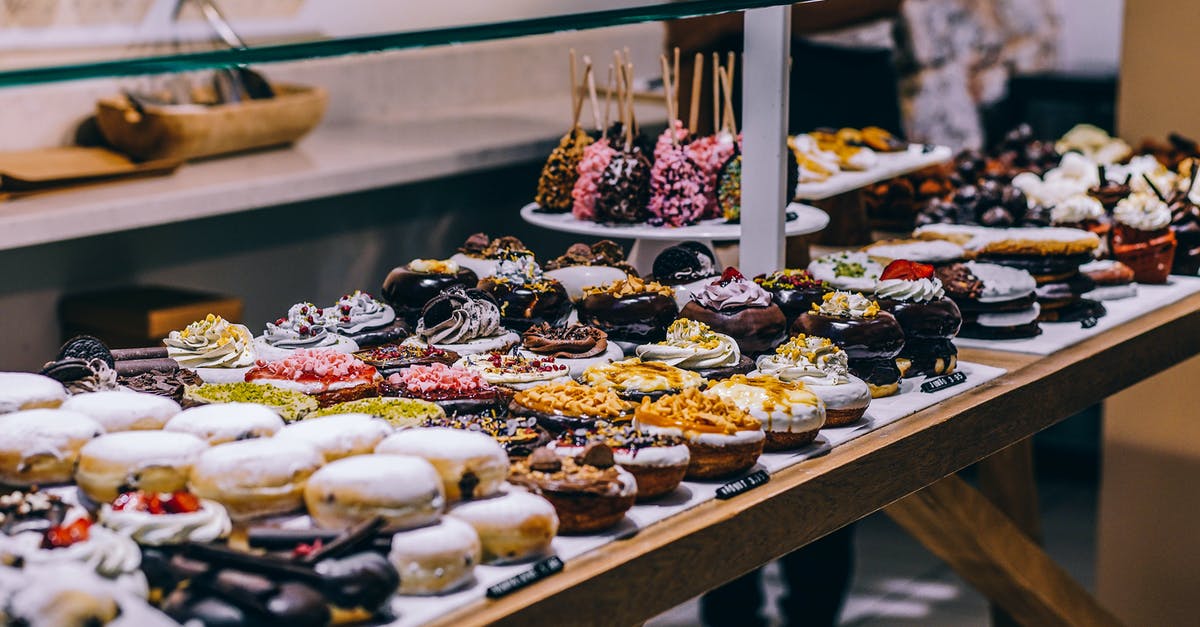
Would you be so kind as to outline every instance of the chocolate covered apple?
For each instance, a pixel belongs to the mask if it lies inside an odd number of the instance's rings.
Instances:
[[[733,267],[726,269],[720,278],[704,286],[680,312],[680,317],[705,323],[715,331],[733,337],[743,354],[751,356],[769,352],[786,340],[787,332],[786,319],[780,307],[772,302],[771,295],[754,282],[747,279]]]

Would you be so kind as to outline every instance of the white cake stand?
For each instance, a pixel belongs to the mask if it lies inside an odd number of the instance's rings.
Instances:
[[[649,275],[655,258],[664,249],[684,241],[697,241],[712,249],[713,242],[739,240],[741,233],[741,224],[728,224],[722,219],[707,220],[691,226],[676,227],[654,226],[647,224],[611,225],[576,219],[571,213],[555,214],[537,212],[538,204],[530,203],[521,209],[521,216],[528,223],[552,230],[604,238],[623,238],[636,240],[627,256],[629,261],[642,275]],[[796,214],[796,218],[785,223],[785,235],[792,236],[819,232],[829,224],[829,217],[824,211],[805,204],[792,203],[787,206],[787,210]]]

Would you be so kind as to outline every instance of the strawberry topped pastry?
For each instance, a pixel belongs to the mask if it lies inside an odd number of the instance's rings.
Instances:
[[[898,364],[905,377],[924,375],[940,375],[952,372],[956,368],[957,350],[952,341],[962,326],[962,314],[953,300],[947,298],[940,279],[936,276],[932,265],[906,260],[895,260],[885,268],[876,287],[876,294],[880,307],[894,316],[904,332],[904,345],[898,356]]]
[[[314,397],[321,407],[377,395],[377,385],[383,379],[375,368],[350,355],[331,350],[303,349],[293,352],[282,360],[267,362],[260,360],[245,375],[246,383],[263,384],[301,392]]]
[[[104,526],[131,538],[140,544],[150,546],[175,545],[191,542],[211,542],[227,537],[231,530],[231,521],[225,508],[217,502],[203,499],[186,490],[164,493],[141,491],[122,492],[110,503],[102,506],[98,520]]]
[[[457,365],[478,372],[491,384],[519,390],[569,379],[569,369],[567,365],[560,363],[553,357],[530,357],[514,354],[484,353],[463,357]]]
[[[436,403],[448,414],[478,413],[503,407],[511,396],[490,383],[478,371],[456,366],[448,366],[439,362],[426,365],[415,365],[390,375],[381,386],[381,391],[384,395],[418,399]]]
[[[680,312],[679,317],[705,323],[714,331],[732,337],[737,343],[742,353],[751,356],[769,352],[787,339],[787,321],[781,308],[773,302],[770,294],[758,284],[747,279],[736,268],[728,267],[720,278],[708,284],[693,294],[692,299]]]

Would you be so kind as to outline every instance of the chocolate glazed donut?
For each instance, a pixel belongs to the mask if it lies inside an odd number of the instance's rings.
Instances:
[[[460,268],[456,274],[439,274],[414,272],[404,265],[391,270],[384,282],[381,295],[410,326],[414,326],[425,304],[443,290],[454,285],[460,285],[465,288],[474,288],[478,281],[476,274],[468,268]]]
[[[805,313],[798,317],[792,328],[793,334],[802,333],[830,339],[847,353],[851,373],[873,385],[893,385],[901,376],[895,362],[896,357],[904,347],[905,341],[903,330],[894,315],[882,310],[873,318],[854,319],[811,313]]]
[[[767,289],[771,294],[773,302],[782,310],[789,325],[793,324],[797,316],[812,310],[812,305],[821,303],[826,290],[822,288],[782,288],[780,289]]]
[[[640,344],[647,344],[665,340],[667,328],[680,313],[673,297],[654,292],[635,294],[617,298],[608,293],[601,292],[586,295],[578,304],[580,323],[597,327],[606,332],[610,340]]]
[[[752,356],[770,352],[785,341],[787,336],[787,321],[780,307],[772,303],[766,307],[750,306],[724,310],[713,310],[692,299],[684,308],[678,316],[705,323],[716,332],[728,335],[735,339],[742,353]]]
[[[945,374],[953,371],[957,363],[957,349],[951,340],[960,330],[963,320],[961,312],[955,303],[947,297],[925,302],[912,302],[883,299],[879,301],[881,308],[895,316],[904,333],[905,344],[898,356],[910,362],[909,368],[903,373],[908,378],[919,376]]]
[[[479,288],[491,294],[498,303],[500,308],[502,326],[521,333],[536,324],[547,323],[556,326],[564,323],[571,312],[572,304],[565,288],[558,281],[547,282],[549,289],[544,291],[517,284],[484,279],[479,282]]]

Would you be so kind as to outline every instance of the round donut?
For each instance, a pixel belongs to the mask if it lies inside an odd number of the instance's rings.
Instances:
[[[74,412],[58,409],[34,409],[0,415],[0,479],[0,483],[15,486],[43,485],[70,482],[80,450],[87,442],[104,433],[103,427],[90,417]]]
[[[202,439],[212,446],[233,441],[273,436],[284,427],[283,421],[277,413],[265,406],[252,403],[221,403],[194,407],[183,411],[171,418],[163,428],[166,431],[189,433]]]
[[[39,408],[57,408],[69,397],[64,386],[56,380],[40,374],[17,372],[0,372],[0,414]]]
[[[312,444],[324,455],[326,463],[356,455],[370,454],[379,443],[394,430],[387,421],[368,414],[356,413],[349,413],[310,418],[287,425],[276,434],[275,438],[301,440]]]
[[[190,470],[198,457],[209,446],[202,440],[189,434],[158,431],[128,431],[103,435],[85,444],[81,450],[75,476],[76,483],[87,496],[97,503],[111,502],[121,491],[138,489],[153,492],[173,492],[186,488]]]
[[[474,568],[481,560],[481,545],[479,537],[472,526],[458,519],[447,517],[435,525],[398,533],[392,537],[389,560],[399,573],[401,583],[396,593],[403,595],[429,595],[449,592],[467,585],[473,580]]]
[[[181,411],[180,405],[170,398],[153,394],[123,390],[85,393],[72,396],[63,403],[61,408],[82,413],[91,417],[101,424],[108,433],[136,430],[155,430],[162,429],[169,419]]]
[[[558,532],[559,520],[553,505],[543,497],[519,489],[515,489],[490,498],[461,503],[455,506],[447,513],[448,517],[464,521],[474,527],[481,541],[484,561],[488,563],[504,563],[529,559],[547,554],[550,550],[551,541]]]
[[[504,448],[494,439],[481,433],[450,428],[419,428],[397,432],[383,440],[375,449],[375,453],[411,455],[428,460],[437,470],[442,479],[448,501],[453,502],[485,497],[496,493],[508,476],[509,460]]]
[[[192,469],[189,486],[197,496],[216,501],[224,505],[235,521],[256,517],[287,513],[302,507],[304,486],[309,477],[324,463],[324,458],[316,448],[306,442],[268,438],[259,438],[215,446],[203,452]]]
[[[445,496],[440,476],[430,463],[418,457],[375,454],[354,456],[332,462],[313,473],[304,488],[304,500],[311,516],[319,527],[343,529],[378,516],[385,518],[385,531],[396,531],[423,526],[438,521],[445,505]]]

